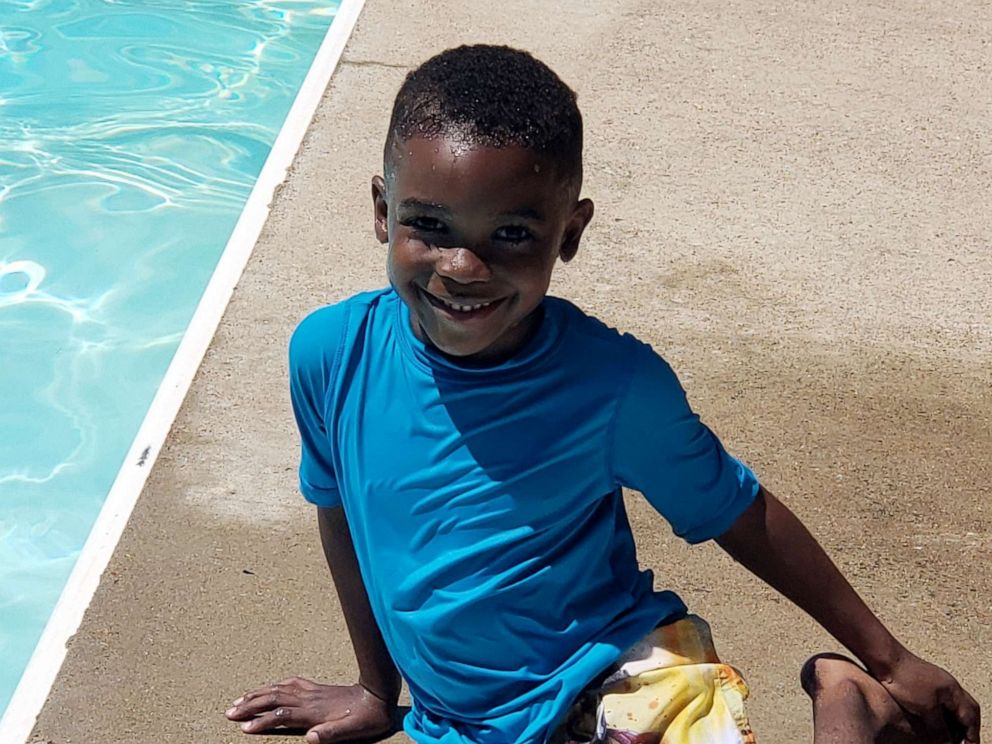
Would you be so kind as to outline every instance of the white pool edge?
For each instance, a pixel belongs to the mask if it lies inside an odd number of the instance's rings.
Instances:
[[[343,0],[303,82],[180,343],[43,632],[0,721],[0,743],[15,744],[26,742],[46,701],[66,655],[67,643],[79,626],[181,406],[268,217],[275,190],[284,181],[366,0]]]

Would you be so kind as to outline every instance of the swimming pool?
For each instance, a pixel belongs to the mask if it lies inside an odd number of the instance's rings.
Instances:
[[[271,192],[283,176],[361,7],[361,0],[113,0],[6,0],[0,7],[0,659],[0,712],[18,691],[0,725],[3,741],[13,741],[11,717],[32,721],[60,664],[65,640],[73,633],[263,223]]]

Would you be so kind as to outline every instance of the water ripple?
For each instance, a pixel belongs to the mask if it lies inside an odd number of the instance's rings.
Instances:
[[[313,0],[0,0],[0,347],[0,658],[0,710],[14,686],[166,369],[337,5]]]

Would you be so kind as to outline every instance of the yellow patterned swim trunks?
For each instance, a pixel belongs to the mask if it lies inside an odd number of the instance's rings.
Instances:
[[[601,682],[586,690],[573,707],[562,726],[548,739],[550,744],[756,744],[742,703],[748,697],[748,688],[737,670],[721,662],[716,654],[709,627],[700,617],[690,615],[673,623],[658,627],[619,658]]]

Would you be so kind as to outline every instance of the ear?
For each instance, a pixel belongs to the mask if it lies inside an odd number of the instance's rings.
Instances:
[[[388,243],[388,205],[386,193],[386,186],[384,180],[381,176],[376,176],[372,178],[371,187],[374,210],[374,229],[377,240],[381,243]]]
[[[568,262],[574,258],[578,250],[581,238],[586,227],[592,219],[594,212],[594,203],[589,199],[582,199],[576,205],[564,231],[559,256],[563,262]]]

